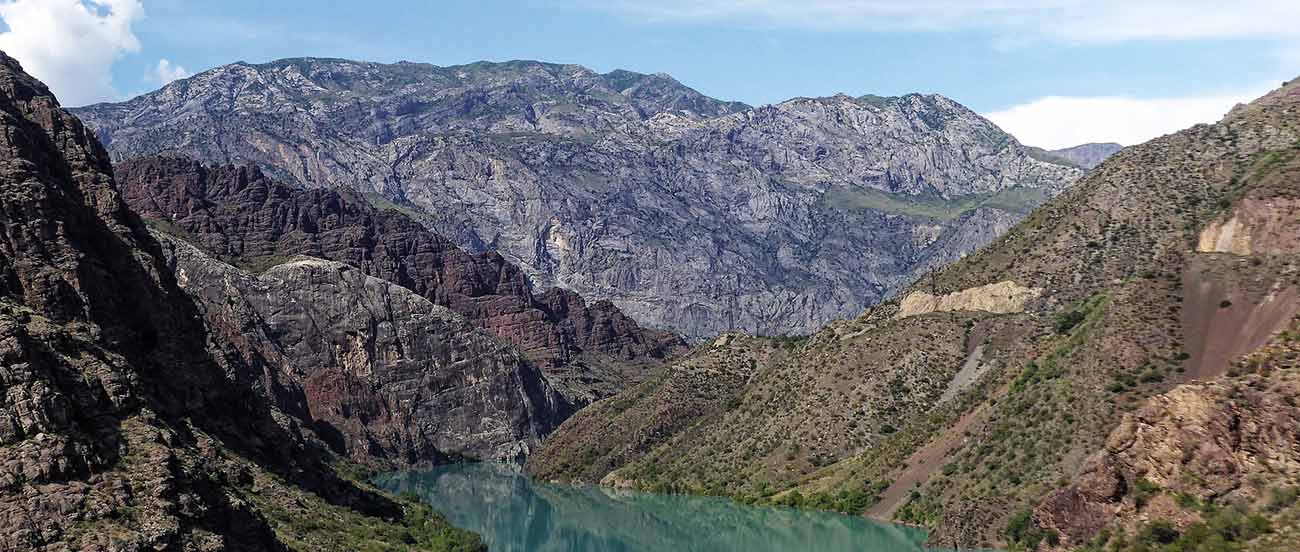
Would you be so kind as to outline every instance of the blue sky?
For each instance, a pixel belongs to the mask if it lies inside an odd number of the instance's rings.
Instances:
[[[602,71],[621,68],[645,72],[665,72],[711,96],[759,105],[802,96],[939,92],[985,114],[1027,143],[1057,147],[1085,141],[1113,140],[1128,144],[1217,116],[1235,102],[1259,95],[1300,72],[1300,1],[1103,0],[687,0],[352,1],[0,0],[0,16],[8,30],[0,34],[0,46],[49,83],[67,105],[122,99],[159,87],[163,82],[237,60],[256,62],[292,56],[326,56],[379,61],[413,60],[445,65],[484,60],[533,59],[581,64]]]

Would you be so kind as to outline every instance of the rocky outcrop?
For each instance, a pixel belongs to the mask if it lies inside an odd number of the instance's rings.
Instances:
[[[908,293],[899,303],[899,309],[895,317],[902,318],[935,312],[970,311],[982,311],[999,314],[1022,312],[1027,302],[1040,296],[1043,292],[1043,288],[1030,288],[1019,285],[1013,281],[1003,281],[936,296],[920,290]]]
[[[407,288],[468,318],[501,339],[514,345],[578,402],[588,402],[639,381],[659,362],[685,347],[673,334],[641,328],[606,300],[589,304],[569,290],[553,289],[535,294],[523,272],[496,253],[468,254],[399,211],[376,208],[356,194],[291,188],[272,181],[254,167],[207,167],[189,160],[160,158],[118,164],[117,171],[126,201],[139,213],[217,257],[256,271],[299,254],[346,263],[370,275]]]
[[[1243,504],[1259,510],[1268,506],[1269,490],[1300,474],[1300,453],[1294,433],[1300,414],[1292,398],[1300,389],[1293,378],[1273,381],[1255,376],[1244,380],[1183,386],[1149,400],[1141,410],[1126,416],[1108,439],[1103,450],[1086,462],[1072,485],[1051,494],[1035,509],[1034,521],[1041,527],[1059,534],[1063,548],[1085,545],[1105,528],[1136,534],[1144,524],[1157,520],[1170,522],[1180,532],[1207,515],[1189,506],[1202,503]]]
[[[365,521],[352,534],[373,537],[376,526],[395,531],[405,513],[401,504],[341,480],[329,466],[333,459],[295,421],[248,395],[249,368],[233,359],[209,356],[208,338],[195,307],[176,284],[140,219],[127,209],[116,189],[107,153],[76,118],[63,111],[45,86],[25,74],[16,61],[0,52],[0,389],[0,550],[288,550],[280,531],[297,522],[270,512],[324,511]],[[453,540],[461,536],[438,519],[420,518]],[[324,525],[298,533],[306,537],[341,537]],[[341,539],[323,548],[347,549]]]
[[[1082,171],[1038,158],[997,127],[947,97],[928,95],[799,98],[759,108],[710,99],[662,75],[598,74],[578,66],[523,62],[442,67],[299,58],[258,65],[225,65],[126,102],[80,109],[119,161],[161,154],[182,155],[216,164],[249,163],[303,187],[349,189],[376,195],[420,214],[420,222],[471,251],[495,250],[520,267],[539,285],[565,287],[591,299],[607,299],[640,323],[702,338],[733,330],[772,335],[809,333],[831,320],[850,317],[902,288],[914,277],[988,243],[1032,208],[1066,188]]]
[[[525,456],[574,409],[522,355],[457,314],[395,284],[371,277],[344,263],[301,257],[275,266],[255,276],[221,262],[178,239],[156,234],[181,287],[196,298],[219,347],[232,352],[263,375],[257,386],[280,409],[305,421],[323,439],[358,462],[374,465],[419,465],[465,458],[516,460]]]

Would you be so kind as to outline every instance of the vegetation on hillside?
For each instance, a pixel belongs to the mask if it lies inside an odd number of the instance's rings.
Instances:
[[[726,339],[669,369],[660,381],[596,405],[567,422],[533,459],[529,468],[545,478],[599,481],[662,490],[725,494],[745,499],[881,515],[930,527],[937,543],[1010,545],[1024,549],[1085,546],[1079,532],[1096,532],[1092,526],[1059,527],[1045,522],[1056,507],[1043,501],[1071,489],[1092,497],[1080,471],[1094,464],[1119,426],[1134,423],[1134,413],[1190,397],[1175,390],[1192,389],[1200,399],[1185,408],[1219,408],[1230,395],[1189,384],[1250,375],[1267,389],[1296,359],[1294,350],[1245,357],[1233,365],[1208,358],[1203,341],[1210,334],[1222,349],[1244,353],[1258,346],[1255,326],[1271,330],[1297,302],[1290,290],[1300,285],[1300,243],[1291,199],[1300,193],[1300,166],[1294,154],[1300,135],[1300,85],[1292,85],[1232,114],[1218,125],[1202,126],[1123,150],[994,244],[937,273],[915,288],[937,296],[1008,280],[1045,291],[1023,311],[1005,314],[952,310],[899,319],[897,303],[887,302],[850,321],[835,323],[790,349],[757,339]],[[1119,505],[1095,505],[1102,528],[1127,528],[1103,538],[1106,550],[1251,550],[1272,539],[1289,509],[1263,510],[1258,504],[1214,503],[1215,511],[1177,520],[1172,531],[1158,523],[1137,528],[1108,516],[1147,504],[1175,503],[1138,476],[1122,474],[1126,490]],[[1235,216],[1248,222],[1250,252],[1200,250],[1204,229]],[[952,216],[962,205],[920,202],[886,205],[860,194],[842,200],[936,217]],[[727,358],[748,359],[747,367],[726,380],[707,377]],[[1257,473],[1259,487],[1295,485],[1294,473]],[[718,409],[707,398],[685,412],[671,408],[701,397],[700,388],[726,405]],[[656,420],[665,410],[689,418],[667,426]],[[571,470],[575,458],[588,458],[601,469]],[[1187,548],[1192,541],[1223,542],[1227,548]],[[1181,492],[1205,491],[1205,482],[1190,481]]]

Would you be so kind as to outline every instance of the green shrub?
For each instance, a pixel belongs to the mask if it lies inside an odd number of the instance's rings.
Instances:
[[[1155,496],[1161,492],[1161,487],[1148,479],[1142,478],[1135,482],[1133,493],[1137,509],[1141,510]]]
[[[1137,540],[1140,544],[1158,545],[1162,545],[1174,543],[1180,536],[1180,534],[1170,521],[1164,520],[1156,520],[1143,527],[1139,533]]]
[[[1010,542],[1021,546],[1027,550],[1035,550],[1040,542],[1046,539],[1050,542],[1054,539],[1059,542],[1059,535],[1055,535],[1054,532],[1045,532],[1033,524],[1032,511],[1025,508],[1012,517],[1003,533]]]
[[[1295,505],[1300,497],[1300,488],[1294,487],[1279,487],[1270,490],[1270,498],[1267,507],[1267,511],[1276,512]]]
[[[1073,309],[1056,315],[1055,320],[1055,328],[1057,333],[1064,334],[1068,333],[1086,319],[1087,313],[1077,309]]]

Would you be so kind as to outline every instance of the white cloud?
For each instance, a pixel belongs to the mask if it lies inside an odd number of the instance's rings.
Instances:
[[[140,44],[131,27],[145,15],[141,0],[14,0],[0,2],[0,17],[10,29],[0,34],[0,49],[17,59],[29,73],[45,82],[64,105],[81,105],[94,102],[118,99],[119,95],[113,87],[110,70],[114,62],[127,53],[140,51]]]
[[[1300,37],[1300,2],[1293,0],[1237,0],[1229,3],[1221,0],[617,0],[602,2],[576,0],[593,7],[599,7],[639,19],[655,21],[729,21],[778,27],[883,31],[925,31],[986,30],[1019,42],[1031,38],[1089,43],[1149,39],[1179,39],[1245,37]]]
[[[1051,149],[1057,149],[1092,142],[1116,142],[1127,146],[1139,143],[1201,123],[1216,122],[1236,104],[1248,102],[1267,92],[1266,86],[1247,93],[1200,97],[1139,99],[1120,97],[1049,97],[983,115],[1025,144]]]
[[[170,60],[164,58],[159,60],[157,64],[146,76],[146,81],[160,85],[165,85],[176,80],[186,78],[192,73],[182,66],[177,64],[173,64]]]

